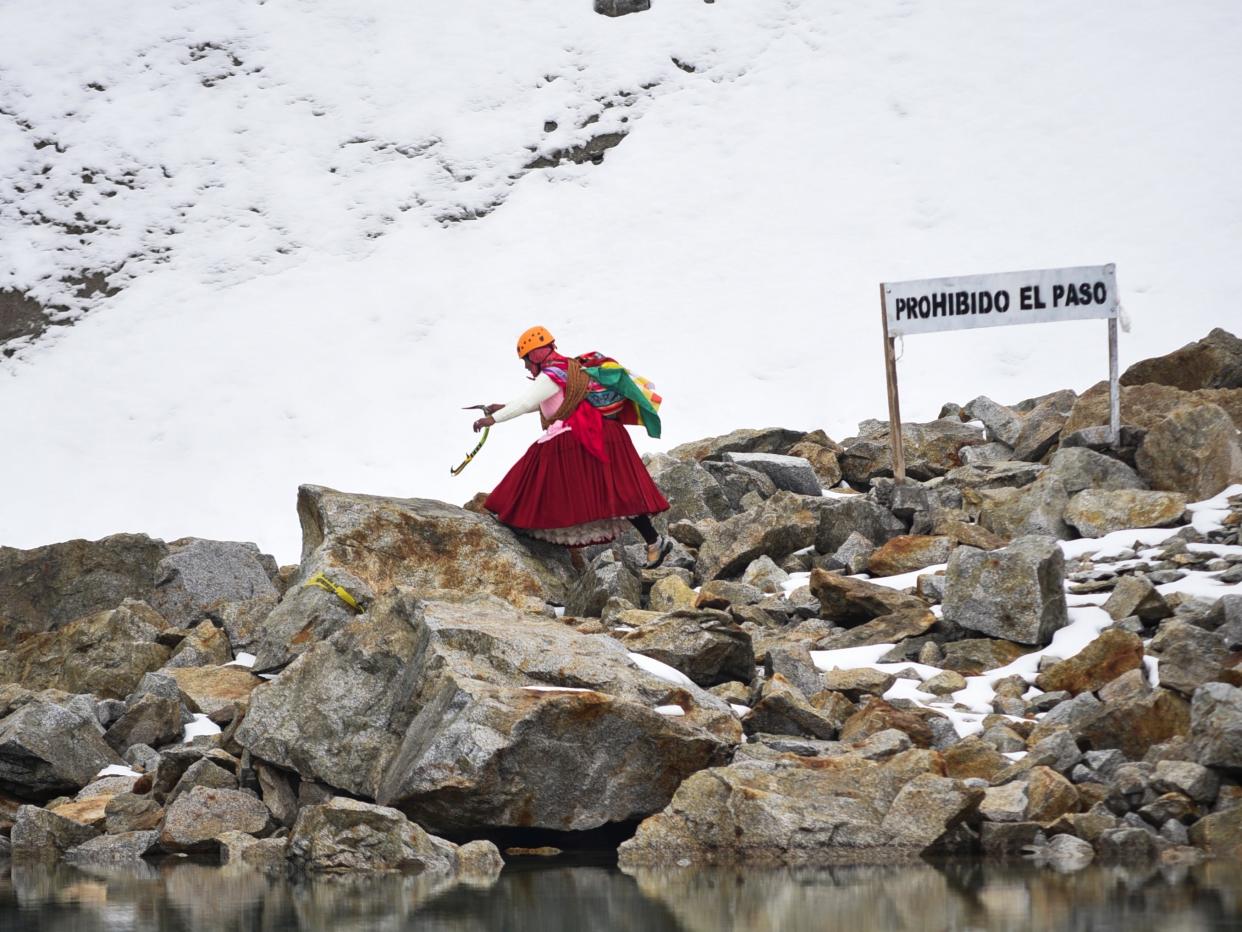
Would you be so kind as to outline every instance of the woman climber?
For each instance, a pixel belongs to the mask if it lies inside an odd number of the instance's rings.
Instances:
[[[657,533],[650,517],[670,507],[649,475],[623,425],[642,424],[652,436],[659,436],[658,399],[648,382],[630,374],[613,360],[596,353],[570,359],[558,352],[553,336],[543,327],[531,327],[518,338],[517,349],[533,383],[528,390],[508,403],[486,405],[483,417],[474,422],[475,431],[538,409],[545,430],[484,502],[501,522],[530,536],[569,547],[576,566],[581,562],[576,548],[610,542],[632,525],[647,543],[647,568],[659,567],[671,549],[671,542]]]

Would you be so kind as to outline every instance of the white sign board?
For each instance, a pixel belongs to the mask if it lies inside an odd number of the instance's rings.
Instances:
[[[889,338],[920,333],[1004,325],[1116,317],[1119,305],[1114,264],[1108,265],[943,278],[882,284]]]

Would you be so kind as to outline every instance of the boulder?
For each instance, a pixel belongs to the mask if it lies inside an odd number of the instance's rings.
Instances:
[[[643,459],[651,476],[671,506],[662,516],[670,525],[680,521],[697,522],[705,519],[724,520],[738,511],[717,479],[696,460],[679,459],[667,454],[647,454]]]
[[[827,671],[820,677],[821,688],[846,695],[850,700],[857,701],[867,695],[882,696],[896,681],[896,676],[868,667],[845,669],[836,668]]]
[[[925,634],[937,624],[936,616],[925,606],[911,604],[846,630],[831,634],[819,640],[815,648],[819,650],[831,650],[881,644],[891,644]]]
[[[823,554],[831,554],[838,551],[853,534],[859,534],[877,546],[907,531],[907,527],[886,508],[861,496],[849,496],[837,498],[821,499],[818,503],[820,522],[813,541],[817,551]]]
[[[177,852],[214,851],[219,849],[218,836],[228,831],[237,831],[253,835],[263,833],[269,827],[269,811],[257,797],[245,791],[197,786],[180,796],[168,807],[158,841],[165,850]]]
[[[1189,836],[1190,842],[1203,849],[1211,856],[1235,865],[1242,856],[1242,807],[1237,807],[1212,814],[1198,820],[1190,827]]]
[[[1152,788],[1157,792],[1176,792],[1181,793],[1198,803],[1206,805],[1211,804],[1217,797],[1220,785],[1219,776],[1212,770],[1199,764],[1189,761],[1161,760],[1156,763],[1155,775]]]
[[[824,679],[815,665],[808,649],[802,646],[782,646],[769,649],[765,665],[765,671],[768,678],[778,673],[808,698],[815,696],[824,689]],[[747,699],[740,699],[744,704]]]
[[[491,518],[433,500],[388,498],[343,493],[309,484],[299,489],[298,510],[302,525],[302,582],[321,572],[363,601],[396,585],[423,590],[452,589],[489,593],[520,607],[565,602],[574,575],[562,548],[521,538]],[[355,613],[332,593],[300,584],[290,591],[267,619],[254,668],[260,671],[280,666],[347,623]]]
[[[811,574],[809,581],[811,592],[821,603],[821,616],[841,624],[856,625],[878,617],[909,609],[921,613],[927,610],[926,603],[914,596],[907,595],[892,588],[849,577],[835,575],[816,568]]]
[[[1022,426],[1022,418],[1006,407],[985,396],[979,396],[966,404],[962,409],[969,418],[982,422],[987,429],[989,439],[999,441],[1011,447],[1017,442]]]
[[[779,561],[793,552],[813,545],[821,521],[817,506],[820,500],[781,491],[755,508],[709,527],[698,553],[698,572],[704,580],[739,574],[756,558],[765,555]]]
[[[868,571],[874,576],[882,577],[900,575],[938,564],[946,563],[956,544],[952,538],[945,536],[911,535],[900,535],[889,540],[871,554],[868,564]]]
[[[227,601],[213,603],[204,612],[210,620],[218,624],[225,631],[230,647],[234,653],[244,651],[253,653],[253,649],[262,633],[264,623],[278,602],[278,596],[269,595],[237,602]]]
[[[1116,748],[1133,760],[1141,760],[1152,746],[1178,736],[1189,735],[1191,722],[1190,705],[1183,698],[1168,690],[1158,688],[1143,696],[1104,703],[1097,713],[1070,727],[1082,747],[1097,750]]]
[[[75,540],[24,551],[0,546],[0,648],[11,648],[26,636],[54,630],[75,619],[114,609],[127,599],[143,599],[151,593],[158,563],[168,553],[165,543],[139,534],[119,534],[97,541]]]
[[[1064,559],[1056,542],[1046,537],[1021,537],[1002,550],[989,551],[960,547],[953,552],[946,571],[943,617],[966,629],[1024,644],[1047,645],[1054,633],[1069,622],[1064,589]]]
[[[842,570],[849,574],[860,574],[867,571],[870,559],[876,548],[874,542],[857,532],[851,532],[839,548],[826,558],[814,558],[813,566],[827,570]]]
[[[15,860],[53,858],[99,835],[99,829],[31,805],[22,805],[17,812],[17,817],[10,834],[12,856]]]
[[[288,857],[294,866],[313,873],[340,873],[401,871],[434,875],[452,873],[456,865],[455,845],[427,833],[397,810],[342,797],[334,797],[328,803],[302,808],[288,839]]]
[[[785,453],[796,443],[803,439],[803,434],[797,431],[781,428],[740,429],[726,435],[702,439],[677,446],[669,451],[669,455],[676,459],[700,461],[710,459],[719,459],[723,454],[733,452]]]
[[[1242,481],[1242,449],[1236,423],[1224,409],[1210,403],[1176,408],[1149,430],[1136,454],[1136,465],[1140,474],[1152,488],[1183,493],[1193,502],[1210,498],[1231,484]]]
[[[244,667],[226,665],[201,667],[178,667],[169,671],[187,705],[194,711],[223,719],[234,717],[225,713],[230,709],[237,711],[247,707],[251,692],[264,681]]]
[[[946,775],[959,779],[977,778],[989,781],[997,774],[1006,769],[1011,764],[1008,758],[977,736],[971,736],[960,741],[942,752]]]
[[[219,763],[207,758],[200,758],[187,768],[165,798],[165,805],[170,806],[181,796],[198,787],[214,790],[238,790],[238,781],[235,775]]]
[[[164,809],[155,800],[148,796],[131,792],[118,794],[110,799],[105,807],[105,829],[108,834],[120,834],[157,829],[163,823]]]
[[[835,444],[828,446],[808,440],[801,440],[787,451],[790,456],[803,458],[809,462],[817,478],[821,489],[830,489],[836,487],[841,481],[842,475],[837,453],[844,452]]]
[[[594,0],[594,11],[599,14],[611,17],[617,17],[650,10],[651,0]]]
[[[1084,537],[1096,538],[1115,531],[1133,528],[1170,527],[1184,522],[1186,499],[1181,493],[1125,489],[1121,490],[1086,490],[1073,495],[1065,511],[1065,521]]]
[[[783,592],[784,584],[789,580],[789,574],[775,563],[771,558],[765,555],[758,558],[749,565],[742,575],[740,581],[744,584],[753,586],[762,592],[771,594]]]
[[[939,666],[946,670],[954,671],[967,676],[972,676],[1003,667],[1031,651],[1032,647],[997,638],[967,638],[942,645],[943,658]]]
[[[1228,684],[1215,682],[1206,684],[1195,690],[1190,709],[1190,732],[1196,762],[1203,765],[1237,771],[1242,770],[1242,689]]]
[[[1175,409],[1184,406],[1211,404],[1219,405],[1227,411],[1237,426],[1242,427],[1242,391],[1235,389],[1205,389],[1186,391],[1172,387],[1153,383],[1138,385],[1122,386],[1120,393],[1121,420],[1124,430],[1126,426],[1149,432]],[[1069,435],[1091,427],[1109,424],[1109,390],[1107,380],[1095,385],[1078,397],[1063,433]]]
[[[0,652],[0,682],[18,683],[34,690],[53,688],[73,693],[88,693],[107,698],[123,698],[131,693],[145,674],[160,667],[169,657],[169,649],[155,642],[166,624],[161,616],[144,603],[129,601],[117,608],[84,617],[41,633],[31,635],[9,650]]]
[[[608,549],[592,560],[570,590],[565,609],[568,615],[579,617],[599,617],[610,599],[619,599],[636,608],[642,603],[642,591],[638,565],[630,564],[623,551]]]
[[[277,596],[278,592],[272,580],[278,570],[274,559],[261,553],[255,544],[186,538],[170,543],[166,554],[156,568],[154,589],[149,598],[153,607],[175,626],[191,628],[202,619],[208,606],[218,601],[242,601],[255,598]]]
[[[158,847],[159,831],[148,830],[114,834],[99,835],[69,850],[65,857],[67,862],[78,865],[90,865],[128,863],[138,861]]]
[[[1078,807],[1078,795],[1073,785],[1064,777],[1048,766],[1035,766],[1028,772],[1026,793],[1028,801],[1024,821],[1034,821],[1046,825],[1051,824],[1065,814],[1076,811]]]
[[[679,576],[671,575],[656,581],[651,587],[648,597],[648,607],[652,612],[668,612],[693,608],[698,594],[683,580]]]
[[[1143,490],[1147,486],[1134,470],[1124,462],[1085,447],[1063,447],[1053,454],[1049,461],[1047,474],[1059,480],[1071,496],[1086,490]]]
[[[771,497],[777,492],[777,488],[770,478],[761,472],[736,464],[717,461],[704,461],[700,464],[719,485],[727,499],[731,515],[739,513],[753,506],[756,499],[765,500]],[[670,528],[675,526],[675,522],[670,522]]]
[[[1159,659],[1159,677],[1161,686],[1174,690],[1189,698],[1204,684],[1219,679],[1231,657],[1230,650],[1218,635],[1178,619],[1172,619],[1163,624],[1147,646],[1147,652]]]
[[[841,727],[840,740],[847,742],[860,742],[883,731],[893,729],[906,733],[917,747],[930,748],[936,739],[926,717],[917,711],[898,708],[876,696],[869,695],[863,698],[860,709],[846,720]]]
[[[754,676],[755,658],[750,636],[724,612],[705,610],[683,610],[670,613],[621,636],[620,640],[629,650],[654,658],[682,672],[699,686],[708,687],[732,680],[747,682]]]
[[[967,494],[967,501],[977,508],[979,524],[1003,538],[1008,539],[1031,535],[1043,535],[1066,540],[1073,535],[1065,520],[1065,513],[1069,503],[1069,497],[1063,484],[1056,477],[1042,476],[1030,485],[1020,489],[1006,488],[979,491]]]
[[[746,467],[766,475],[778,489],[805,495],[817,496],[822,494],[823,488],[817,475],[810,462],[800,457],[770,453],[727,452],[722,455],[723,461]]]
[[[1107,629],[1074,656],[1056,663],[1038,674],[1035,685],[1046,691],[1064,691],[1074,695],[1084,692],[1093,692],[1130,670],[1142,668],[1144,644],[1137,635],[1118,629]]]
[[[906,783],[893,802],[881,823],[881,828],[892,833],[895,845],[926,848],[943,836],[948,829],[960,822],[976,810],[983,796],[983,789],[965,786],[961,781],[925,772]]]
[[[766,767],[759,761],[698,772],[681,785],[667,809],[640,824],[637,834],[619,848],[622,868],[645,864],[700,863],[772,863],[823,864],[874,859],[895,860],[916,855],[972,812],[982,794],[955,781],[941,783],[907,773],[851,755],[828,758],[802,758],[786,755],[777,767]]]
[[[982,491],[1005,489],[1017,489],[1030,485],[1047,471],[1047,467],[1040,464],[1009,460],[965,465],[950,471],[945,477],[945,482],[961,490]]]
[[[956,419],[945,418],[926,423],[902,423],[901,430],[907,473],[910,478],[923,481],[939,476],[962,464],[960,452],[963,447],[985,443],[986,439],[981,431]],[[874,477],[892,476],[890,430],[888,421],[863,421],[859,426],[859,436],[842,441],[844,452],[838,456],[844,478],[853,485],[865,488]]]
[[[1215,328],[1205,338],[1188,344],[1166,355],[1142,360],[1130,366],[1120,377],[1123,386],[1157,383],[1188,391],[1206,388],[1242,388],[1242,340],[1222,328]]]
[[[1163,597],[1147,579],[1135,576],[1125,576],[1119,580],[1102,608],[1115,621],[1120,621],[1125,618],[1135,616],[1150,624],[1174,614]]]
[[[748,734],[790,735],[829,740],[836,738],[844,719],[841,707],[832,706],[817,708],[810,703],[805,695],[780,674],[775,674],[764,682],[759,699],[743,717],[742,724]]]
[[[78,706],[60,705],[42,699],[33,699],[0,720],[0,790],[28,799],[44,800],[66,791],[74,792],[88,784],[101,769],[122,761],[104,740],[100,724],[91,712]]]
[[[1015,459],[1034,462],[1041,460],[1060,438],[1076,398],[1072,391],[1064,390],[1045,397],[1024,414],[1021,431],[1013,446]]]
[[[108,745],[119,754],[123,754],[131,745],[138,744],[157,747],[180,739],[186,722],[183,718],[185,711],[180,700],[148,694],[133,702],[123,715],[109,727],[104,737]]]
[[[459,831],[501,826],[586,829],[659,811],[686,775],[727,758],[741,737],[741,728],[727,703],[688,683],[673,683],[638,668],[624,647],[608,637],[580,634],[559,622],[524,614],[489,596],[458,603],[422,601],[411,591],[399,589],[380,598],[367,613],[309,651],[275,679],[256,689],[235,739],[257,757],[326,784],[400,808],[430,830]],[[675,706],[684,714],[662,714]]]
[[[166,669],[181,667],[198,667],[228,664],[233,658],[228,636],[222,628],[216,627],[210,620],[204,620],[197,625],[181,640],[165,665]]]

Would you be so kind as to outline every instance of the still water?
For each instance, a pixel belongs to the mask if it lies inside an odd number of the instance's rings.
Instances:
[[[510,864],[495,884],[486,888],[441,885],[416,877],[379,877],[294,883],[269,879],[248,869],[173,861],[157,865],[85,870],[59,865],[13,865],[0,878],[0,931],[47,932],[145,930],[220,930],[279,932],[286,930],[430,930],[436,932],[623,930],[627,932],[726,932],[730,930],[849,930],[1065,930],[1137,932],[1242,929],[1242,877],[1237,865],[1220,863],[1172,873],[1150,868],[1093,867],[1069,875],[1034,866],[968,863],[813,870],[692,869],[624,872],[614,866],[538,862]]]

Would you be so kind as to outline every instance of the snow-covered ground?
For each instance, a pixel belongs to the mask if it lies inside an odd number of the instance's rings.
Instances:
[[[1112,591],[1072,595],[1073,583],[1066,583],[1069,624],[1055,633],[1049,645],[981,675],[966,677],[966,688],[940,698],[921,691],[923,681],[941,672],[939,668],[912,662],[884,663],[879,661],[897,645],[887,644],[811,652],[815,664],[821,670],[869,668],[900,677],[884,694],[885,699],[905,699],[948,716],[962,738],[982,731],[984,718],[993,713],[994,683],[1016,674],[1033,685],[1044,657],[1063,661],[1078,654],[1114,621],[1102,608]],[[1102,559],[1133,548],[1141,558],[1156,558],[1161,543],[1177,534],[1178,528],[1121,530],[1102,537],[1059,542],[1066,559]],[[1226,595],[1242,595],[1242,583],[1222,583],[1214,572],[1189,568],[1180,580],[1156,586],[1161,595],[1190,594],[1212,601]],[[1242,485],[1232,485],[1210,500],[1189,505],[1195,529],[1204,534],[1222,528],[1221,520],[1228,512],[1228,498],[1242,494]],[[859,575],[873,583],[902,589],[913,585],[919,575],[941,571],[946,566],[938,565],[900,576],[871,578]],[[1189,545],[1200,551],[1221,556],[1239,551],[1237,546],[1205,543]],[[1158,658],[1146,656],[1143,660],[1150,684],[1159,685]],[[784,584],[786,593],[808,583],[810,573],[795,573]],[[1041,692],[1032,686],[1028,697]]]
[[[460,479],[447,471],[474,443],[464,405],[503,400],[523,385],[511,344],[525,326],[543,322],[569,351],[604,350],[654,380],[666,398],[664,446],[742,426],[823,427],[839,439],[861,418],[885,416],[876,283],[932,275],[1114,262],[1134,332],[1122,337],[1123,364],[1239,322],[1232,272],[1242,248],[1241,6],[1232,2],[1140,3],[837,2],[833,0],[656,0],[650,12],[613,20],[593,14],[589,0],[374,0],[362,7],[339,0],[188,0],[114,7],[73,0],[0,7],[0,285],[84,309],[57,281],[75,271],[113,269],[122,291],[98,312],[0,366],[0,543],[20,547],[123,531],[253,540],[286,563],[299,553],[294,488],[303,481],[370,493],[463,500],[495,483],[536,432],[529,420],[502,425]],[[1063,387],[1085,388],[1106,373],[1102,321],[911,337],[900,360],[904,415],[917,420],[983,392],[1005,402]],[[602,163],[523,171],[533,159],[615,130],[629,133]]]

